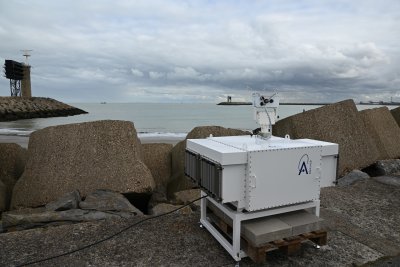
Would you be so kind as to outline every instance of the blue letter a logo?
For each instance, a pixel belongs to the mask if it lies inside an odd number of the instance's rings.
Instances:
[[[297,175],[299,175],[304,172],[307,174],[308,174],[308,172],[307,167],[305,162],[303,160],[303,162],[299,170],[299,174]]]

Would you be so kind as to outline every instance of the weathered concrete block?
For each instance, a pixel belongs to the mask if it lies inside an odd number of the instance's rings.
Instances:
[[[354,169],[360,169],[373,163],[377,159],[378,151],[373,140],[369,135],[364,123],[360,117],[355,104],[353,100],[346,100],[334,104],[328,105],[301,113],[295,115],[284,119],[277,122],[273,130],[274,135],[283,137],[288,134],[294,139],[307,138],[336,143],[339,143],[339,175],[342,175]]]
[[[400,156],[400,129],[387,107],[381,107],[379,108],[369,109],[361,111],[359,113],[364,122],[369,135],[372,137],[377,147],[379,153],[378,155],[378,159],[391,159],[396,158]]]
[[[12,143],[0,143],[0,181],[2,181],[4,186],[4,195],[0,196],[4,199],[4,209],[0,208],[0,211],[8,209],[10,202],[13,188],[15,184],[22,174],[24,170],[28,154],[27,150],[16,144]]]
[[[280,239],[292,236],[292,227],[277,217],[273,216],[271,217],[256,219],[248,221],[243,221],[241,229],[242,233],[246,238],[253,246],[257,247],[269,242]]]
[[[400,128],[400,107],[398,107],[389,111],[391,112],[391,113],[393,117],[399,126]]]
[[[7,192],[6,187],[2,181],[0,179],[0,215],[1,213],[1,212],[6,210],[7,204],[7,200],[6,196]]]
[[[302,211],[296,211],[282,214],[277,216],[282,221],[290,226],[291,226],[292,230],[291,236],[293,236],[314,231],[320,230],[322,226],[323,219],[320,218],[304,210],[300,210]]]
[[[192,129],[188,134],[186,138],[187,139],[197,139],[206,138],[210,136],[211,133],[214,137],[225,136],[229,136],[248,135],[249,133],[250,132],[243,131],[238,129],[226,128],[219,126],[200,126]]]
[[[155,185],[151,173],[141,160],[142,151],[140,142],[137,137],[136,131],[132,122],[124,121],[96,121],[91,122],[50,127],[32,133],[29,142],[29,156],[25,171],[15,186],[12,199],[12,207],[36,207],[57,199],[67,193],[76,189],[80,192],[83,198],[96,189],[107,189],[121,193],[146,193],[150,194]]]
[[[152,143],[148,144],[142,144],[143,152],[143,160],[145,164],[151,172],[153,176],[156,186],[161,186],[166,187],[170,180],[171,174],[171,153],[173,146],[172,144],[156,143]]]

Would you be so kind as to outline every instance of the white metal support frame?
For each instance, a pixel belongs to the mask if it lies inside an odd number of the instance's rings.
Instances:
[[[201,215],[200,222],[229,253],[236,261],[238,261],[247,256],[245,252],[241,250],[240,246],[241,228],[241,222],[244,221],[289,212],[297,210],[307,209],[311,209],[315,215],[319,217],[320,200],[316,200],[304,203],[259,211],[244,213],[240,211],[233,210],[222,204],[210,197],[205,197],[201,199]],[[208,201],[212,202],[218,209],[231,218],[233,222],[232,229],[233,230],[232,237],[232,244],[211,224],[207,218],[206,210]],[[208,195],[205,192],[201,191],[201,197]]]

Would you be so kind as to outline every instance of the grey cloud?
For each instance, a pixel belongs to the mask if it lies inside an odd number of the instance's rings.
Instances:
[[[387,1],[385,5],[374,2],[357,1],[345,2],[329,1],[323,4],[318,1],[310,1],[308,7],[288,1],[249,2],[238,2],[219,1],[215,3],[194,2],[186,3],[175,1],[118,1],[114,2],[100,1],[93,3],[78,1],[9,1],[1,4],[0,11],[0,58],[21,59],[19,49],[34,49],[31,61],[34,92],[75,101],[95,101],[106,98],[110,101],[180,101],[212,101],[225,93],[243,97],[250,96],[247,87],[255,89],[278,88],[287,99],[295,97],[300,101],[312,97],[324,101],[334,101],[352,97],[362,100],[374,96],[386,97],[391,94],[396,95],[400,87],[399,73],[400,55],[397,47],[400,39],[398,10],[399,4],[395,1]],[[1,94],[8,94],[8,81],[0,78]]]

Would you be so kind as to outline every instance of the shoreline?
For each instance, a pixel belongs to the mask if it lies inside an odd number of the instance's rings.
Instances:
[[[138,136],[138,137],[142,144],[157,143],[163,143],[175,145],[179,142],[185,139],[185,136]],[[19,145],[24,148],[28,147],[29,140],[29,136],[9,135],[0,135],[0,143],[15,143]]]

